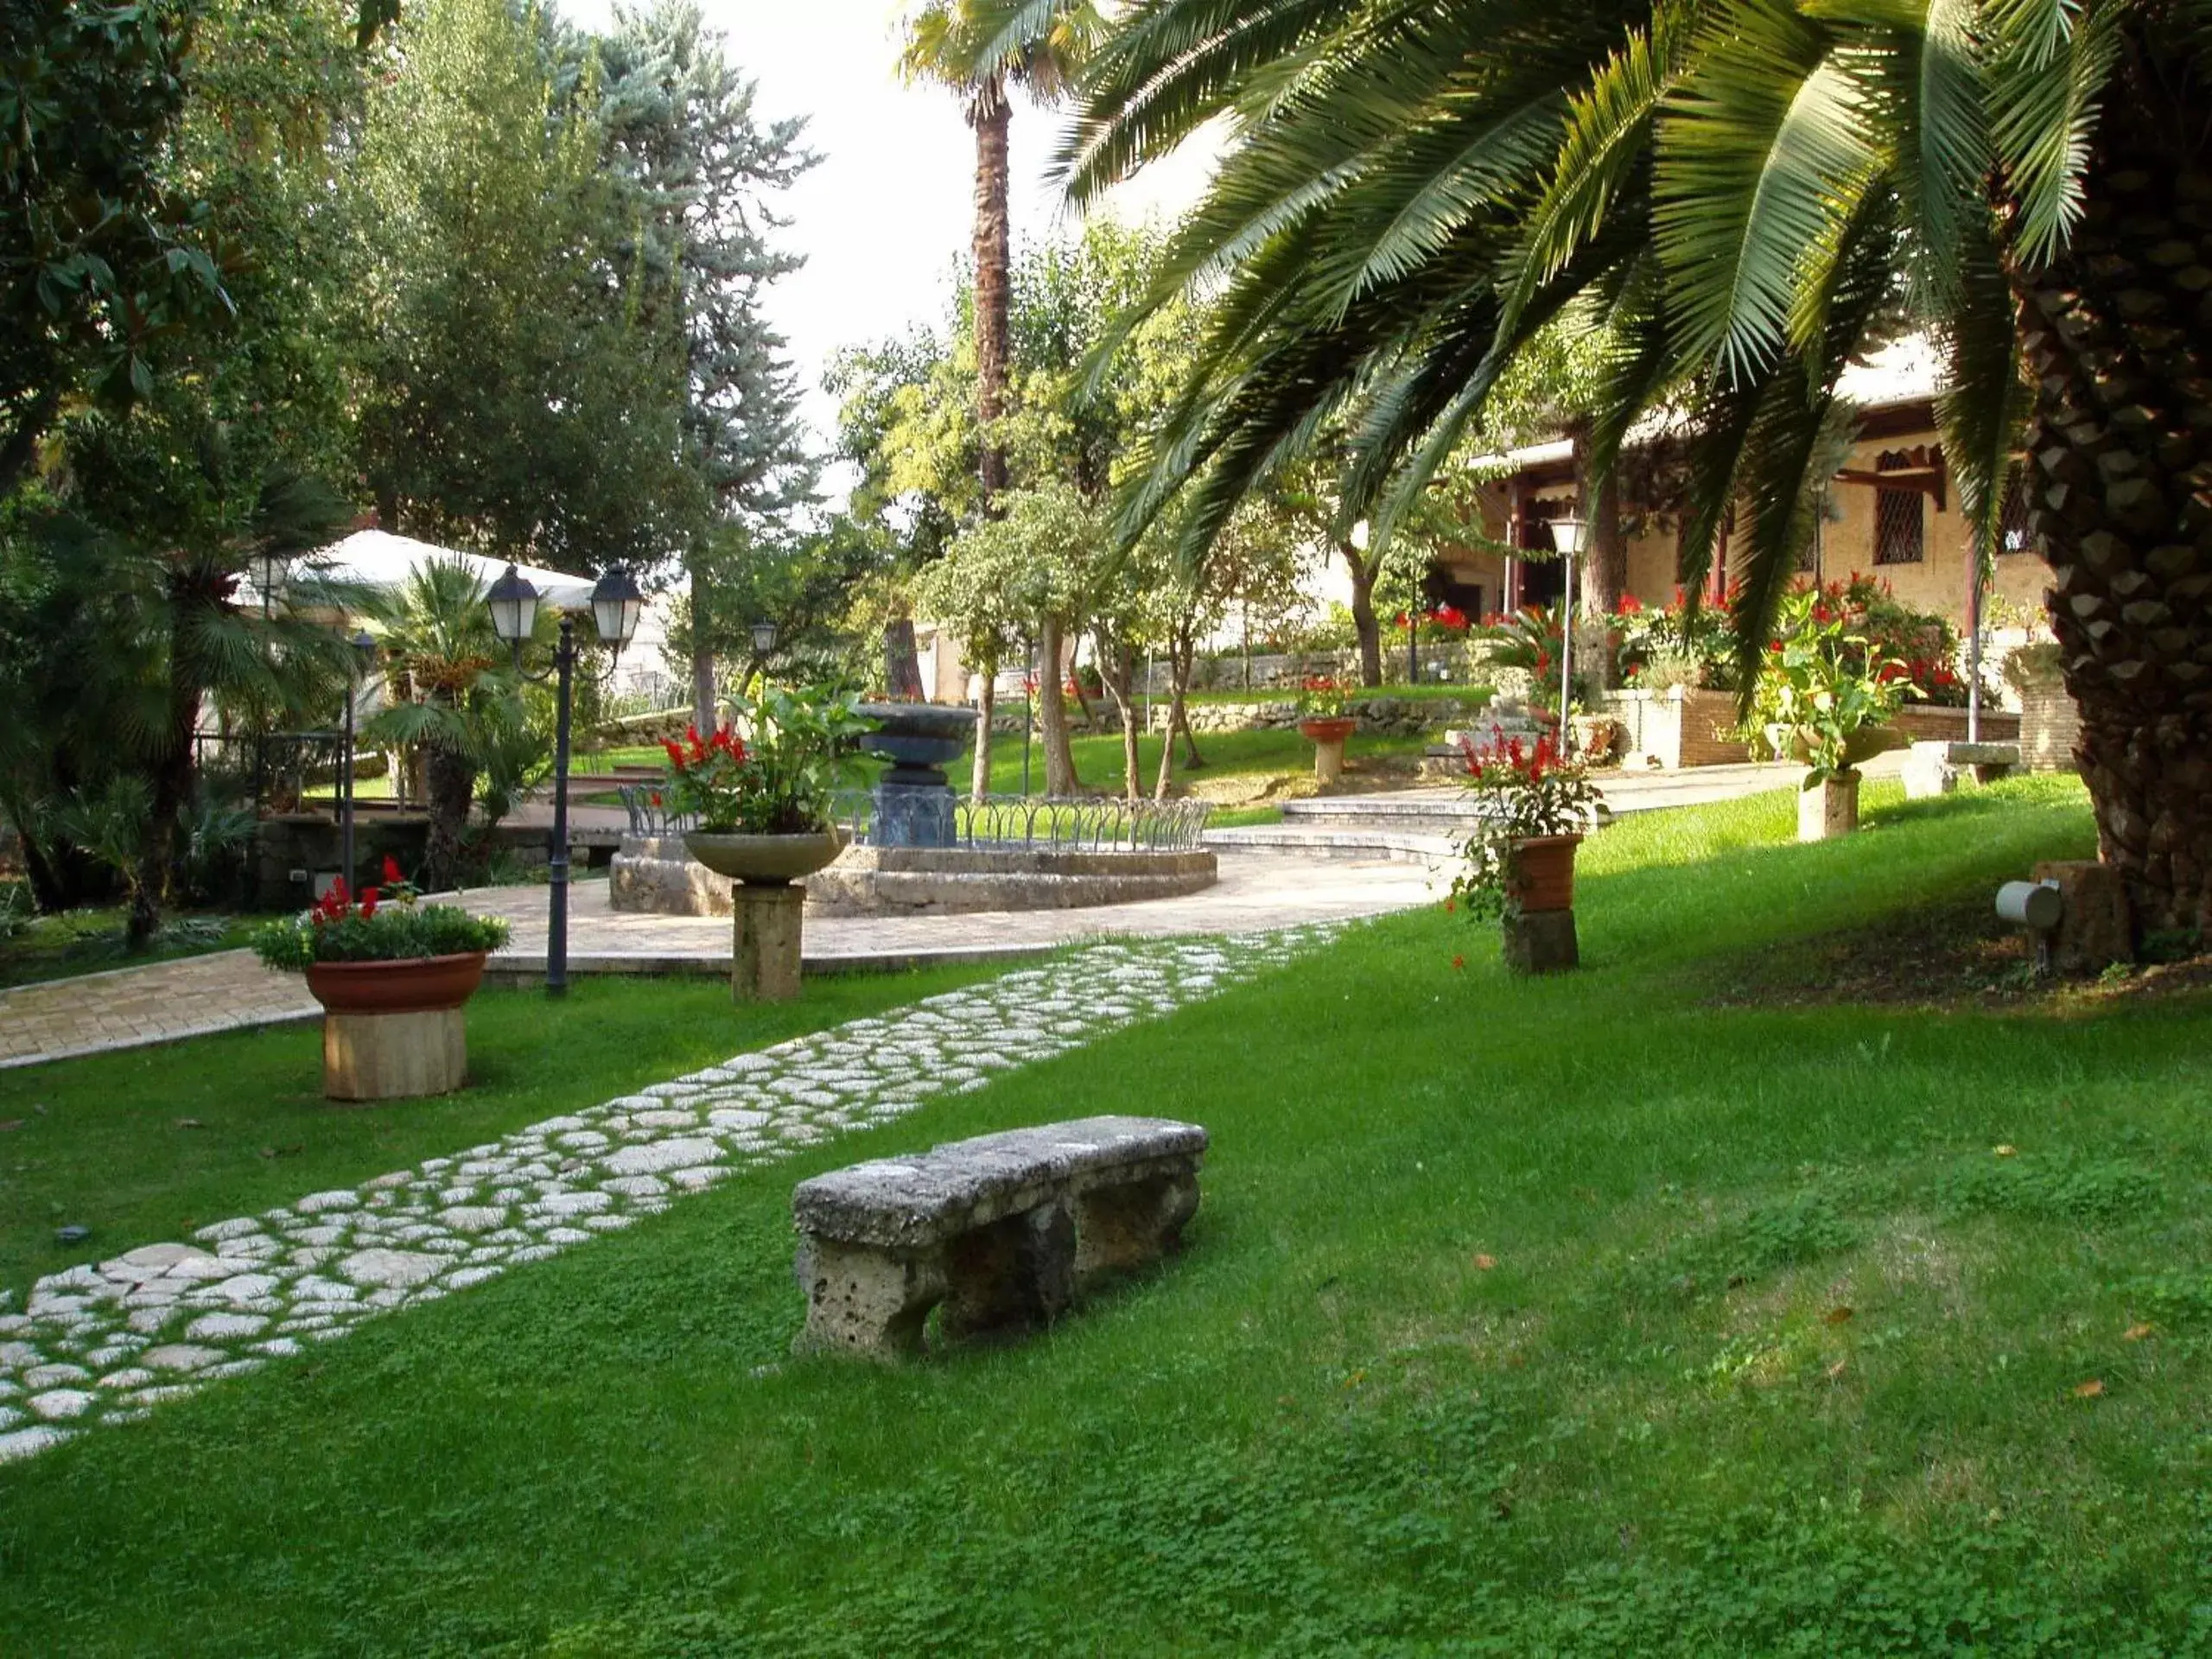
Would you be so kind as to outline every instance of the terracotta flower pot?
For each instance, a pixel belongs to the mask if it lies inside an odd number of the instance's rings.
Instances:
[[[765,835],[688,831],[683,838],[689,855],[711,871],[749,886],[782,886],[829,866],[844,849],[843,835],[833,827],[801,834]]]
[[[1316,743],[1342,743],[1358,729],[1356,718],[1347,716],[1310,717],[1300,721],[1298,728],[1301,735]]]
[[[1510,895],[1522,912],[1532,913],[1572,910],[1573,906],[1575,852],[1584,837],[1579,834],[1526,838],[1514,842],[1509,883]]]
[[[480,986],[487,953],[478,951],[423,958],[382,961],[316,963],[307,967],[304,977],[309,991],[331,1014],[395,1014],[442,1012],[461,1007]]]

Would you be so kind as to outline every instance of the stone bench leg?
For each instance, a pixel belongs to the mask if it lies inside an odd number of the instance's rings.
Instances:
[[[1072,1300],[1077,1231],[1066,1205],[1058,1198],[957,1237],[948,1247],[944,1326],[948,1338],[1048,1324],[1058,1318]]]
[[[794,1353],[835,1352],[873,1358],[893,1358],[920,1353],[927,1314],[947,1295],[949,1282],[943,1250],[909,1254],[809,1236],[801,1245],[795,1272],[807,1300],[807,1321],[793,1344]]]
[[[1075,1199],[1077,1242],[1075,1268],[1078,1283],[1103,1273],[1147,1267],[1179,1247],[1181,1230],[1199,1208],[1199,1192],[1196,1173],[1185,1172],[1161,1175],[1135,1182],[1093,1187]]]

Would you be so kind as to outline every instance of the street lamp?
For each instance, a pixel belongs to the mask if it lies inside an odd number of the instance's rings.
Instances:
[[[751,624],[751,637],[755,655],[765,659],[774,652],[778,637],[778,626],[772,619],[762,619]]]
[[[1563,565],[1561,677],[1559,747],[1563,756],[1569,751],[1571,741],[1570,710],[1572,682],[1573,590],[1575,563],[1583,549],[1587,525],[1583,520],[1570,514],[1549,521],[1554,546],[1561,556]]]
[[[353,635],[346,660],[346,684],[342,734],[340,794],[341,842],[341,877],[350,892],[356,879],[354,799],[354,745],[358,680],[372,666],[377,646],[375,639],[364,630]]]
[[[562,612],[553,668],[556,686],[556,716],[554,823],[549,859],[549,918],[546,985],[549,995],[563,996],[567,988],[567,928],[569,873],[568,799],[573,673],[579,656],[572,613]],[[626,568],[616,565],[603,573],[594,586],[589,602],[600,640],[617,656],[635,634],[643,604],[641,592]],[[512,563],[486,595],[496,634],[509,645],[515,667],[520,671],[522,646],[533,632],[540,594]],[[542,682],[543,675],[527,675]]]

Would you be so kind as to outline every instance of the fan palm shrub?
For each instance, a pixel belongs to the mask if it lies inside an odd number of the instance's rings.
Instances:
[[[2106,858],[2124,872],[2146,928],[2212,921],[2212,172],[2201,104],[2212,33],[2206,0],[1604,0],[1573,7],[1492,0],[1150,0],[1129,7],[1095,54],[1062,159],[1073,196],[1085,200],[1217,120],[1233,138],[1205,198],[1181,231],[1147,302],[1195,287],[1218,295],[1209,334],[1122,520],[1129,538],[1179,493],[1185,556],[1199,556],[1239,499],[1335,419],[1351,434],[1340,511],[1387,531],[1447,459],[1514,357],[1554,319],[1601,331],[1607,345],[1587,443],[1592,475],[1609,474],[1632,422],[1662,408],[1686,426],[1690,479],[1680,543],[1682,579],[1700,581],[1732,511],[1742,556],[1738,651],[1755,660],[1806,537],[1845,365],[1909,327],[1932,331],[1949,361],[1938,418],[1980,557],[1989,558],[2016,467],[2035,534],[2053,569],[2050,606]]]

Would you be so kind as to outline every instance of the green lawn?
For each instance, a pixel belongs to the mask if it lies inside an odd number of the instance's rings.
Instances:
[[[321,1096],[320,1028],[311,1024],[254,1030],[0,1072],[0,1290],[24,1294],[37,1277],[335,1185],[351,1185],[754,1048],[986,977],[992,969],[963,968],[906,974],[839,976],[809,981],[805,998],[793,1005],[732,1007],[726,985],[709,979],[580,978],[558,1006],[537,990],[485,989],[469,1006],[470,1086],[448,1097],[372,1106],[335,1105]],[[92,1226],[92,1239],[73,1249],[54,1243],[54,1229],[71,1223]],[[0,1613],[0,1654],[9,1653]]]
[[[0,1472],[0,1651],[35,1654],[1491,1654],[2177,1653],[2212,1648],[2211,997],[2087,994],[1996,1009],[1724,1004],[1748,961],[1795,940],[1931,913],[2093,839],[2078,790],[2045,779],[1910,807],[1876,792],[1866,834],[1812,849],[1787,845],[1789,796],[1627,820],[1585,847],[1582,974],[1535,983],[1505,979],[1491,930],[1433,908],[1354,930],[1325,951],[1225,995],[779,1166],[740,1176],[630,1231]],[[1215,1141],[1185,1257],[1025,1344],[885,1371],[785,1358],[800,1311],[789,1274],[789,1187],[811,1171],[990,1128],[1111,1109],[1177,1113],[1205,1122]],[[601,1039],[635,1077],[680,1070],[696,1051],[644,1052],[610,1008]]]

